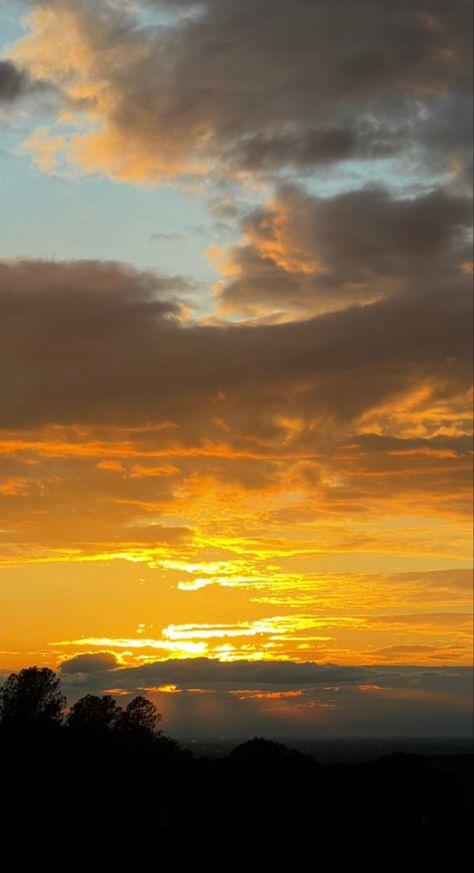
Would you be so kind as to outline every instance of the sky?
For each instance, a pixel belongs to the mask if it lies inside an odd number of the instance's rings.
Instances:
[[[470,734],[472,679],[472,256],[471,3],[463,0],[126,0],[0,0],[0,444],[0,674],[35,664],[59,670],[69,703],[86,693],[148,694],[163,712],[165,728],[176,735],[457,736]]]

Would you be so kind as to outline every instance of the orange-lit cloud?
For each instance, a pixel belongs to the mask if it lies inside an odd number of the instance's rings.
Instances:
[[[218,254],[217,263],[225,277],[215,288],[221,315],[238,314],[242,317],[288,320],[370,303],[388,297],[414,291],[414,286],[423,282],[435,287],[447,282],[458,284],[459,263],[469,256],[469,245],[465,232],[471,221],[468,198],[441,190],[414,198],[394,198],[382,187],[351,191],[332,197],[317,197],[294,185],[279,187],[275,198],[244,216],[241,223],[243,234],[241,241]]]
[[[429,27],[413,3],[401,2],[379,12],[366,0],[356,6],[347,0],[333,9],[320,4],[306,4],[295,18],[291,0],[282,1],[269,17],[266,7],[244,0],[223,3],[207,0],[197,7],[191,1],[175,5],[158,1],[129,5],[71,0],[46,0],[29,17],[30,32],[14,46],[13,58],[22,69],[16,75],[49,81],[61,94],[55,124],[35,131],[24,146],[33,152],[40,167],[47,170],[66,161],[86,172],[100,172],[119,180],[147,182],[179,175],[203,177],[212,165],[214,172],[251,174],[289,167],[304,171],[352,159],[368,161],[412,151],[414,141],[426,163],[426,150],[435,155],[445,146],[450,169],[466,160],[466,147],[449,148],[450,123],[459,115],[456,100],[465,87],[470,61],[468,3],[436,4],[438,27]],[[159,14],[159,26],[153,25],[152,8]],[[441,119],[433,124],[433,105]]]
[[[316,659],[320,663],[366,664],[402,663],[412,662],[429,665],[454,662],[468,665],[472,657],[472,621],[468,604],[468,592],[466,587],[463,612],[407,612],[403,614],[385,613],[374,604],[372,612],[354,615],[356,605],[355,598],[333,614],[328,614],[329,603],[318,601],[317,593],[324,589],[324,579],[314,581],[314,608],[303,615],[289,605],[285,614],[248,621],[237,621],[232,624],[200,622],[162,627],[158,638],[152,639],[143,636],[127,638],[88,637],[52,643],[55,647],[79,652],[92,647],[116,652],[124,664],[131,665],[156,660],[156,649],[163,660],[179,657],[199,658],[205,655],[221,662],[235,662],[245,658],[265,661],[286,660],[303,663],[309,659]],[[373,587],[373,597],[379,601],[398,580],[392,579],[365,580],[365,591],[369,582]],[[347,576],[341,579],[331,578],[332,586],[339,584],[347,592],[354,580]],[[441,582],[442,578],[426,579],[421,575],[417,581],[424,586],[425,597],[429,598],[429,583]],[[360,603],[369,606],[369,597],[360,596]],[[251,610],[254,601],[251,597],[246,606]],[[415,598],[419,589],[413,581]],[[292,583],[296,589],[299,583],[295,579]]]
[[[0,291],[2,346],[12,365],[1,385],[0,496],[3,573],[43,579],[39,590],[49,589],[45,573],[71,574],[71,565],[79,566],[83,585],[65,598],[61,586],[48,594],[56,608],[33,647],[22,641],[23,652],[40,650],[42,658],[57,658],[58,640],[132,653],[133,658],[210,655],[220,660],[286,658],[357,663],[469,663],[470,631],[448,615],[471,610],[470,590],[462,571],[471,561],[471,446],[468,434],[468,392],[471,379],[469,301],[459,287],[455,306],[447,309],[445,297],[435,289],[412,300],[403,295],[296,323],[222,326],[184,325],[174,318],[180,285],[116,265],[1,262]],[[131,588],[110,620],[98,605],[107,596],[109,616],[117,586],[116,573],[131,574],[146,596],[145,608],[129,622]],[[37,611],[26,624],[19,603],[35,602],[30,581],[27,596],[7,602],[4,650],[19,651],[16,626],[31,634]],[[423,602],[426,614],[438,613],[432,624],[411,619]],[[393,329],[394,319],[407,326],[401,343]],[[384,609],[404,618],[390,624]],[[74,621],[65,606],[75,600]],[[19,590],[11,575],[9,591]],[[9,665],[18,656],[1,657]]]
[[[288,698],[303,697],[303,691],[301,690],[288,691],[260,692],[240,690],[232,691],[229,693],[236,695],[242,700],[248,699],[265,700],[280,700]]]

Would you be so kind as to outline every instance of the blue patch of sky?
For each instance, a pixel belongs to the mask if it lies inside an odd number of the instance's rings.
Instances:
[[[389,158],[368,161],[354,160],[333,164],[315,171],[310,175],[300,177],[300,181],[309,192],[320,197],[332,197],[355,190],[360,190],[369,186],[382,186],[388,188],[396,197],[407,197],[418,196],[431,190],[439,185],[448,184],[452,177],[452,172],[434,173],[431,167],[423,168],[420,154],[414,154],[409,158],[405,156],[401,159]],[[291,180],[295,178],[293,173]]]
[[[207,313],[213,308],[211,286],[219,276],[205,253],[220,235],[206,205],[208,193],[194,194],[169,184],[151,188],[118,183],[99,176],[81,176],[45,174],[34,165],[30,155],[21,153],[21,144],[39,123],[42,109],[47,111],[42,123],[47,122],[48,108],[46,101],[42,107],[36,99],[28,101],[28,111],[23,112],[22,107],[5,107],[0,117],[0,181],[3,203],[8,205],[0,219],[0,257],[66,260],[89,259],[121,261],[140,269],[151,269],[161,274],[182,276],[197,285],[192,300],[196,312]],[[31,6],[21,0],[6,5],[0,1],[0,57],[8,55],[10,46],[26,32],[21,18],[31,10]],[[129,3],[130,10],[138,13],[139,24],[172,24],[176,17],[171,10],[161,12]]]
[[[199,18],[203,14],[204,4],[197,2],[188,6],[177,7],[174,0],[161,0],[161,3],[155,5],[125,0],[125,7],[128,8],[140,26],[174,26],[187,20]],[[124,0],[112,0],[111,5],[117,5],[123,4]]]
[[[0,0],[0,57],[3,52],[3,49],[11,43],[24,35],[24,28],[21,22],[22,16],[29,11],[28,5],[14,0],[4,2]]]
[[[203,285],[216,280],[216,273],[206,255],[207,249],[216,239],[206,206],[198,197],[170,185],[165,185],[152,189],[114,182],[98,177],[67,178],[44,174],[33,165],[29,157],[2,150],[0,157],[0,176],[4,202],[9,203],[0,220],[0,234],[1,256],[10,258],[23,257],[65,259],[95,259],[124,261],[140,269],[153,269],[162,273],[186,276]]]

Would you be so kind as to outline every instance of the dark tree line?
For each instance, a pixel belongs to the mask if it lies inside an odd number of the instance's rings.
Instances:
[[[0,726],[3,730],[44,728],[45,729],[65,726],[75,731],[89,731],[98,734],[114,731],[132,734],[144,740],[156,738],[159,734],[158,725],[162,717],[153,702],[142,696],[135,696],[123,710],[110,695],[99,696],[88,694],[78,700],[66,714],[66,699],[61,690],[59,677],[49,668],[30,667],[10,675],[0,690]]]
[[[465,767],[473,762],[462,759],[445,763],[402,753],[384,757],[374,763],[322,767],[306,754],[260,737],[240,744],[224,758],[195,758],[160,730],[161,715],[151,701],[141,695],[134,698],[122,709],[111,695],[85,695],[68,710],[58,676],[48,668],[31,667],[9,676],[0,691],[0,827],[23,831],[56,827],[64,830],[153,834],[155,830],[165,828],[182,832],[207,829],[258,830],[293,828],[315,831],[323,829],[370,828],[390,830],[470,826],[472,795],[466,792]]]

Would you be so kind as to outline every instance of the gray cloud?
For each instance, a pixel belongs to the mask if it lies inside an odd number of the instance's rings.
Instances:
[[[173,436],[184,444],[201,444],[206,437],[223,438],[217,417],[226,419],[235,445],[251,449],[252,440],[279,435],[273,418],[289,411],[308,420],[346,423],[415,385],[430,382],[434,396],[447,401],[468,388],[471,379],[470,290],[461,273],[452,276],[448,292],[445,283],[420,287],[364,307],[354,307],[301,322],[276,325],[204,326],[183,325],[178,319],[180,311],[173,297],[188,286],[181,280],[168,280],[108,263],[5,262],[0,263],[1,348],[5,363],[0,388],[0,421],[3,428],[53,423],[130,424],[170,421],[179,427]],[[402,257],[375,248],[374,261],[398,272]],[[444,246],[444,237],[436,230],[427,232],[424,244],[429,250]],[[356,270],[361,259],[356,239],[351,256]],[[163,431],[156,439],[169,441],[169,432]],[[410,258],[409,238],[401,242]],[[398,232],[389,227],[387,234],[393,238]]]
[[[172,660],[147,664],[137,668],[119,667],[111,670],[88,672],[84,668],[84,658],[97,656],[75,656],[61,665],[61,678],[70,703],[86,693],[101,693],[114,689],[130,695],[146,692],[154,696],[164,713],[166,729],[178,736],[225,734],[232,736],[264,732],[268,735],[335,736],[398,735],[402,736],[433,735],[433,724],[437,735],[467,735],[469,731],[472,673],[471,668],[377,667],[348,667],[288,662],[245,662],[223,663],[210,659]],[[182,692],[173,694],[160,693],[158,687],[173,684]]]
[[[242,312],[247,315],[278,311],[301,314],[343,308],[352,302],[363,303],[405,291],[418,295],[421,286],[457,284],[462,263],[471,260],[471,248],[467,233],[471,224],[471,206],[468,198],[451,194],[441,189],[415,198],[394,199],[384,188],[370,188],[329,198],[312,196],[293,186],[280,188],[272,202],[251,212],[242,221],[243,240],[228,250],[228,258],[232,266],[231,277],[219,292],[220,307],[225,312]]]
[[[401,149],[400,134],[367,121],[353,127],[324,127],[295,132],[295,131],[264,135],[255,134],[241,139],[237,144],[233,144],[223,153],[233,162],[245,170],[275,170],[282,166],[288,166],[302,170],[349,159],[365,160],[391,156]]]
[[[7,60],[0,60],[0,104],[3,100],[8,103],[14,102],[27,94],[31,91],[32,85],[30,78],[25,72],[21,70],[13,63]]]
[[[99,137],[87,136],[87,157],[75,155],[92,169],[99,168],[119,177],[131,175],[130,156],[134,157],[134,174],[158,178],[165,173],[196,172],[196,163],[211,162],[224,173],[230,168],[254,170],[293,166],[308,167],[353,157],[361,159],[387,155],[416,145],[429,153],[430,145],[422,108],[426,102],[432,125],[444,114],[451,95],[467,89],[470,76],[470,4],[466,1],[428,0],[424,3],[353,0],[308,2],[304,0],[262,0],[210,0],[170,4],[159,0],[139,5],[160,12],[157,24],[140,25],[120,3],[84,3],[79,0],[49,0],[45,5],[57,13],[60,30],[66,12],[73,15],[78,37],[87,47],[87,69],[76,59],[77,70],[62,69],[54,59],[50,76],[67,92],[69,78],[88,81],[91,107],[105,124]],[[124,149],[120,155],[113,144],[123,137]],[[114,100],[100,101],[103,87]],[[35,60],[26,53],[25,59],[34,68]]]
[[[276,687],[283,690],[306,686],[327,686],[382,683],[387,687],[417,686],[422,681],[439,683],[445,675],[463,681],[470,673],[470,668],[463,667],[449,668],[441,667],[395,666],[344,666],[332,664],[322,665],[312,662],[272,661],[236,661],[228,663],[206,658],[160,660],[140,667],[121,667],[116,664],[112,666],[116,678],[120,678],[121,687],[137,688],[139,684],[162,685],[173,683],[184,689],[208,686],[214,689],[229,690],[239,688],[272,690]],[[77,655],[61,664],[61,672],[96,672],[99,659],[109,657],[112,665],[114,655],[105,653]]]
[[[72,674],[79,673],[90,674],[98,671],[102,672],[112,670],[117,667],[117,659],[111,652],[98,652],[95,654],[90,654],[78,655],[73,658],[62,663],[60,670],[62,674]]]
[[[187,238],[183,234],[177,233],[155,232],[150,235],[150,240],[154,242],[174,242],[183,241]]]

